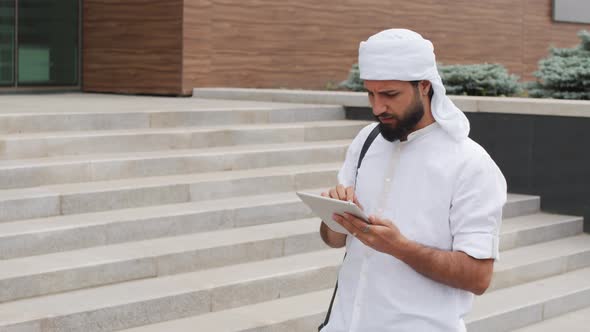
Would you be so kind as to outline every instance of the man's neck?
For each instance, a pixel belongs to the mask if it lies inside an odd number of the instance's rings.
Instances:
[[[431,116],[427,119],[426,114],[417,125],[410,131],[407,134],[400,138],[400,141],[407,141],[407,137],[412,133],[419,130],[424,128],[436,122],[434,118]]]
[[[409,131],[407,135],[406,136],[399,140],[402,141],[406,141],[409,134],[416,131],[424,128],[432,124],[436,121],[433,116],[431,109],[431,101],[429,100],[423,100],[422,102],[424,106],[424,114],[422,118],[416,125],[413,130]]]

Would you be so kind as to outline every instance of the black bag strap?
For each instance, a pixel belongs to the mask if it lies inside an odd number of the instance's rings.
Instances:
[[[356,179],[358,175],[358,170],[361,165],[365,155],[369,148],[380,132],[378,124],[370,133],[365,141],[360,153],[355,175],[355,188],[356,186]],[[329,321],[329,317],[330,317],[333,304],[338,287],[338,282],[337,280],[334,290],[326,316],[324,322],[318,326],[318,332],[325,326],[326,326]],[[346,252],[343,259],[343,262],[346,257]]]
[[[356,187],[356,182],[358,174],[358,171],[367,152],[369,148],[378,135],[379,135],[380,131],[379,125],[377,125],[370,133],[365,141],[360,153],[355,175],[355,189]]]

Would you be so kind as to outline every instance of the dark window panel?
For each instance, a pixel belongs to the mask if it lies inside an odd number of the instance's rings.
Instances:
[[[18,85],[78,85],[78,32],[79,0],[18,0]]]
[[[15,29],[15,0],[0,0],[0,86],[10,86],[14,85],[14,58],[15,36],[14,37]]]

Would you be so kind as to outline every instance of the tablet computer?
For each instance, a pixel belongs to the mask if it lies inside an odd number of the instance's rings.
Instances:
[[[351,202],[334,199],[328,197],[324,197],[319,195],[300,192],[296,193],[302,201],[309,207],[316,216],[320,217],[327,226],[334,231],[345,234],[350,234],[345,228],[332,219],[332,215],[335,213],[343,215],[346,212],[355,216],[368,222],[368,216],[355,204]]]

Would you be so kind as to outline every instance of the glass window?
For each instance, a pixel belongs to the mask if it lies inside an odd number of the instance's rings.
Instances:
[[[18,0],[18,85],[78,85],[78,30],[79,0]]]
[[[14,37],[15,29],[15,0],[0,0],[0,86],[9,86],[14,85],[14,53],[15,35]]]

